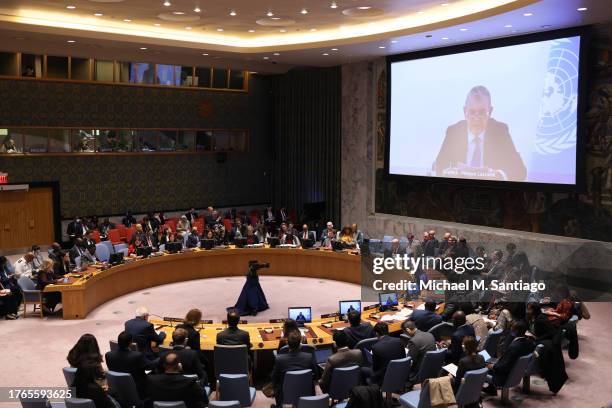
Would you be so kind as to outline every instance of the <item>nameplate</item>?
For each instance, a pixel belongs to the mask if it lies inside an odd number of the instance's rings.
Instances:
[[[284,323],[286,319],[282,318],[278,319],[271,319],[270,318],[269,323]]]
[[[379,304],[372,304],[374,305],[364,306],[363,309],[364,311],[373,310],[371,309],[376,309],[381,305]]]
[[[246,324],[249,322],[246,320],[240,320],[239,324]],[[222,320],[222,324],[223,324],[227,325],[228,323],[228,321],[226,320]]]
[[[337,311],[336,313],[324,314],[321,315],[322,320],[323,319],[328,318],[335,318],[340,316],[340,315]]]
[[[183,322],[183,320],[182,318],[168,317],[163,317],[163,321],[170,322]]]

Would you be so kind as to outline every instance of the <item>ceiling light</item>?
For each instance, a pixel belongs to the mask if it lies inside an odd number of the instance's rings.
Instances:
[[[302,9],[300,13],[304,15],[308,14],[308,10],[304,8],[305,9]]]
[[[330,8],[335,9],[339,6],[337,4],[336,2],[332,2],[330,5]]]
[[[576,11],[582,11],[580,12],[584,11],[586,11],[589,9],[586,7],[581,7],[576,9],[578,10]]]
[[[165,1],[164,1],[163,5],[167,7],[170,7],[171,6],[171,2],[167,0]]]
[[[503,27],[507,28],[511,28],[514,27],[510,24],[508,24]]]
[[[217,31],[220,32],[224,31],[224,29],[222,28],[217,28]]]
[[[71,10],[76,9],[76,6],[72,5],[68,5],[67,7],[66,5],[66,8]]]
[[[331,51],[338,51],[338,48],[332,48]]]
[[[140,47],[140,50],[147,50],[147,47]]]
[[[269,17],[275,16],[273,15],[275,14],[271,11],[269,11],[265,14]]]
[[[73,40],[67,40],[68,43],[74,43],[77,41]]]
[[[177,15],[184,15],[185,13],[186,12],[179,11],[176,11],[172,12],[172,14]]]
[[[358,6],[357,9],[362,10],[367,10],[371,9],[371,6]]]
[[[383,46],[380,46],[377,48],[381,49],[385,49],[387,47]]]
[[[186,26],[185,28],[186,30],[190,30],[193,28],[190,26]]]
[[[529,13],[524,13],[523,16],[528,17],[532,16],[534,14],[532,13],[531,13],[527,12]]]
[[[272,55],[276,56],[279,56],[281,54],[277,52]]]
[[[206,53],[201,54],[204,56],[208,56],[210,54]]]
[[[193,11],[197,13],[200,13],[201,11],[201,9],[197,6],[196,6]]]
[[[126,22],[130,22],[133,20],[129,19],[125,19],[122,21]]]
[[[328,56],[330,54],[326,53],[321,54],[324,56]]]
[[[248,31],[249,33],[253,33],[257,30],[251,29],[249,29]]]
[[[460,28],[460,31],[464,32],[469,30],[466,28]]]
[[[264,60],[268,60],[270,58],[268,56],[264,56],[263,58]]]
[[[229,14],[231,16],[236,16],[237,14],[235,10],[231,10]]]
[[[94,16],[99,17],[103,16],[103,13],[94,13]]]

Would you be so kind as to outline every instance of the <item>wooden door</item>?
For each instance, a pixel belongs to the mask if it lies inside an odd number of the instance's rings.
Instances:
[[[26,192],[0,191],[0,250],[4,251],[12,249],[29,247],[34,244],[47,245],[55,241],[53,202],[53,189],[49,186],[39,188],[32,188]]]

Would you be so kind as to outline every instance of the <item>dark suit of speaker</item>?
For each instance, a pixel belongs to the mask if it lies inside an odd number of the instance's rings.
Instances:
[[[166,355],[172,352],[176,353],[182,366],[183,373],[191,375],[194,374],[200,379],[203,384],[209,383],[208,382],[207,376],[200,360],[200,355],[199,351],[186,348],[183,346],[174,346],[171,350],[165,349],[161,351],[157,369],[159,374],[164,372],[163,361]]]
[[[371,382],[381,385],[388,365],[391,360],[406,358],[406,351],[400,339],[387,336],[383,336],[371,347],[373,360],[372,365],[372,373]]]
[[[129,349],[118,349],[116,350],[107,352],[105,355],[105,359],[108,369],[112,371],[128,373],[132,375],[138,389],[139,395],[143,398],[145,397],[146,385],[146,379],[145,368],[147,367],[147,363],[142,353],[137,351],[133,351]]]
[[[495,170],[501,170],[506,174],[508,181],[524,181],[526,177],[526,169],[522,159],[516,149],[506,124],[489,118],[484,138],[482,161],[483,167],[488,167]],[[464,120],[448,127],[444,141],[435,162],[436,175],[441,176],[444,169],[451,167],[456,167],[459,162],[467,164],[468,138],[467,122]]]
[[[414,310],[409,319],[410,320],[415,322],[417,329],[421,331],[426,332],[433,327],[438,324],[442,322],[442,316],[438,315],[434,312],[427,310]]]
[[[373,326],[367,323],[362,323],[357,326],[352,326],[346,327],[343,331],[347,338],[347,344],[350,349],[354,348],[357,343],[362,340],[375,337],[373,334]]]
[[[159,335],[155,332],[153,324],[141,318],[135,318],[125,322],[125,331],[129,332],[133,337],[133,341],[137,344],[139,349],[144,355],[147,360],[154,360],[156,356],[151,347],[151,342],[161,344],[165,336],[163,337]]]
[[[464,324],[456,329],[452,336],[450,345],[447,351],[447,360],[452,363],[457,364],[462,356],[463,354],[462,344],[464,336],[470,336],[475,337],[474,328],[468,324]]]
[[[148,375],[147,397],[148,396],[146,407],[152,408],[154,401],[183,401],[187,408],[201,408],[204,403],[208,403],[208,399],[203,389],[199,384],[197,379],[185,377],[182,373],[165,374]]]
[[[246,345],[250,350],[250,337],[248,332],[240,329],[236,327],[229,327],[224,330],[218,333],[216,339],[217,344],[222,345]]]

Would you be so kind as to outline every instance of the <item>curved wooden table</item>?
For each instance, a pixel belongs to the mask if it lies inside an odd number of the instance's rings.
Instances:
[[[246,248],[238,249],[198,250],[176,254],[168,254],[130,262],[104,270],[91,268],[77,279],[70,278],[70,284],[47,285],[44,292],[62,292],[63,319],[84,319],[87,314],[102,304],[119,296],[154,286],[190,280],[231,276],[245,276],[249,261],[270,262],[270,268],[260,270],[260,275],[293,276],[337,280],[357,284],[361,283],[360,256],[347,253],[316,250],[277,248]]]

